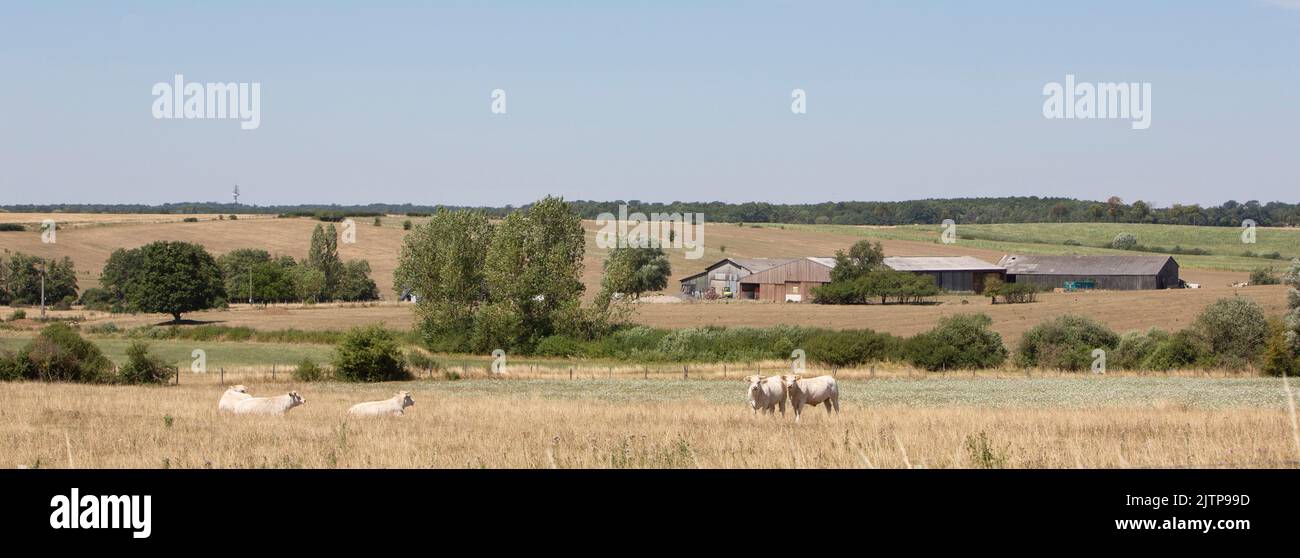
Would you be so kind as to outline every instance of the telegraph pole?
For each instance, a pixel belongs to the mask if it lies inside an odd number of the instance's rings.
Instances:
[[[46,260],[42,257],[41,264],[41,277],[40,294],[41,302],[40,317],[43,321],[46,316],[45,291],[46,267]]]
[[[253,289],[253,270],[250,266],[249,273],[249,303],[251,307],[254,304]]]

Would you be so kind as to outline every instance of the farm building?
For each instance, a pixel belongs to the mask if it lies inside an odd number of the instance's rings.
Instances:
[[[811,289],[829,283],[831,270],[836,266],[835,258],[817,257],[808,257],[790,260],[762,271],[753,273],[740,279],[739,298],[776,302],[812,302]]]
[[[719,297],[727,298],[736,297],[740,291],[739,280],[745,277],[792,261],[788,258],[781,259],[759,258],[725,258],[707,267],[705,271],[680,279],[681,292],[686,295],[698,297],[704,296],[711,287]]]
[[[1174,288],[1181,287],[1178,263],[1171,256],[1052,256],[1006,255],[998,263],[1006,269],[1006,275],[1009,282],[1034,284],[1046,289],[1067,287],[1067,282],[1075,287],[1114,290],[1140,290]]]
[[[928,275],[934,278],[935,284],[945,291],[972,292],[979,293],[983,291],[986,280],[990,276],[1002,278],[1006,270],[1001,266],[986,262],[977,258],[966,256],[957,257],[885,257],[883,263],[888,267],[897,271],[904,271]]]

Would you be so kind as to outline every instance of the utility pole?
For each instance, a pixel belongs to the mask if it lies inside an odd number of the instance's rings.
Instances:
[[[254,304],[253,289],[253,270],[250,266],[249,273],[249,303],[251,307]]]
[[[45,290],[46,266],[46,261],[43,257],[41,263],[41,279],[40,292],[41,302],[40,317],[43,321],[46,317]]]

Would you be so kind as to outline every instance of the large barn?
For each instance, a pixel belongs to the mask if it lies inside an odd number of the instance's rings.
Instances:
[[[1005,271],[1003,267],[969,256],[959,256],[957,257],[885,257],[883,261],[884,265],[897,271],[904,271],[932,276],[937,286],[946,291],[982,293],[987,280],[990,276],[1000,278],[1004,275]]]
[[[783,264],[752,274],[740,279],[740,291],[739,298],[776,302],[812,302],[811,289],[831,282],[830,273],[836,264],[835,259],[826,257],[808,257],[788,261]]]
[[[1170,256],[1081,256],[1077,255],[1057,256],[1006,255],[999,262],[1005,269],[1008,282],[1034,284],[1046,289],[1065,288],[1068,282],[1076,287],[1112,290],[1140,290],[1178,288],[1182,286],[1177,262]]]
[[[716,295],[723,298],[738,297],[740,290],[740,280],[745,277],[792,261],[788,258],[781,259],[761,258],[725,258],[707,267],[704,271],[684,278],[680,280],[682,293],[689,296],[702,297],[712,288]]]

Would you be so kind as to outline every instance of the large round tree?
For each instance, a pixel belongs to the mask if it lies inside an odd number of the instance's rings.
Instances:
[[[138,311],[172,314],[174,321],[180,321],[182,313],[212,308],[224,299],[225,291],[220,268],[212,257],[201,245],[183,242],[159,241],[140,247],[132,259],[140,265],[130,273],[125,292],[128,303]]]

